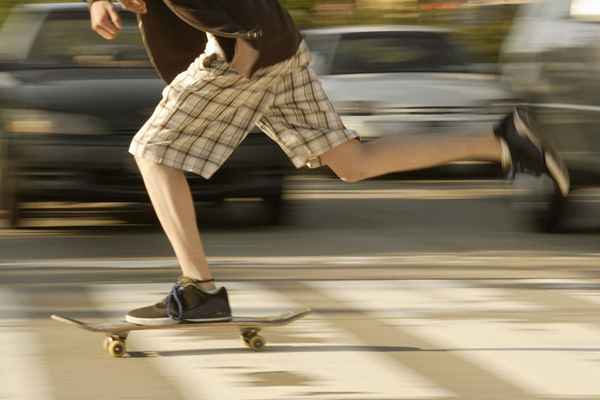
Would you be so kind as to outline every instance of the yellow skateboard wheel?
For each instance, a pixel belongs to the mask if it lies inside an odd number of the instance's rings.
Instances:
[[[247,342],[246,342],[249,347],[250,348],[255,351],[259,351],[263,350],[266,345],[266,341],[263,337],[259,335],[255,335],[247,340]]]
[[[126,353],[126,349],[125,342],[120,340],[116,340],[112,339],[108,345],[108,351],[113,357],[117,357],[118,358],[123,357]]]

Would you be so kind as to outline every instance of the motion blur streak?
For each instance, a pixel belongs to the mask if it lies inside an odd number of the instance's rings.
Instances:
[[[340,182],[329,170],[294,170],[281,150],[258,130],[254,130],[211,181],[188,174],[209,262],[218,284],[228,287],[234,315],[269,315],[310,306],[314,312],[294,325],[264,330],[266,352],[251,352],[240,342],[237,331],[146,331],[133,333],[128,340],[128,357],[114,360],[102,351],[102,337],[50,321],[49,314],[62,314],[94,322],[122,319],[128,311],[166,296],[180,269],[151,208],[137,167],[127,151],[128,143],[159,103],[164,85],[148,61],[134,14],[120,10],[124,28],[115,40],[105,41],[92,31],[85,2],[0,0],[0,400],[150,399],[278,399],[344,400],[417,399],[504,400],[597,399],[599,394],[600,224],[600,1],[589,0],[282,0],[302,29],[313,56],[312,66],[347,127],[356,130],[364,142],[391,135],[487,134],[516,103],[526,109],[538,140],[561,156],[569,168],[572,191],[567,198],[523,175],[510,182],[499,164],[476,161],[393,175],[355,184]]]

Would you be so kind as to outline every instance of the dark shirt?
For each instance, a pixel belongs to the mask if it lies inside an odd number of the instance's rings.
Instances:
[[[196,57],[203,52],[207,42],[206,31],[214,35],[232,68],[249,79],[260,68],[272,65],[285,60],[294,55],[302,39],[301,35],[289,13],[281,6],[278,0],[145,0],[148,12],[138,16],[141,31],[147,51],[158,72],[165,81],[169,82],[179,73],[185,70]],[[86,0],[90,3],[97,0]]]

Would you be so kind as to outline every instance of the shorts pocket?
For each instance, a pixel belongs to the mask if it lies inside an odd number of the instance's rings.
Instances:
[[[230,68],[230,65],[222,57],[215,53],[209,54],[201,54],[189,68],[194,71],[190,74],[192,78],[186,82],[187,87],[198,88],[210,82],[218,81],[220,86],[228,87],[235,83],[240,76],[237,72]]]

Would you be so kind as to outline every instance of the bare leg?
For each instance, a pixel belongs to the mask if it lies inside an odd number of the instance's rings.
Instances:
[[[336,147],[321,157],[323,163],[330,166],[338,176],[347,181],[353,182],[388,173],[418,169],[444,164],[456,160],[480,160],[501,161],[502,149],[500,143],[495,137],[469,136],[443,136],[425,137],[416,135],[409,138],[384,138],[364,145],[355,140]],[[136,156],[136,160],[154,208],[175,253],[184,275],[193,279],[207,280],[212,278],[206,258],[197,225],[191,190],[183,172]]]
[[[208,265],[197,225],[191,190],[183,172],[136,156],[136,160],[155,211],[176,255],[184,276],[194,279],[203,280],[208,280],[212,278]],[[204,285],[206,289],[212,289],[213,285],[209,283]]]
[[[492,135],[439,135],[435,134],[431,136],[416,135],[397,137],[386,137],[367,143],[362,143],[356,140],[345,143],[332,149],[321,156],[322,163],[329,166],[343,181],[355,182],[388,173],[415,170],[446,164],[453,161],[467,161],[472,160],[505,162],[506,153],[500,141]]]

